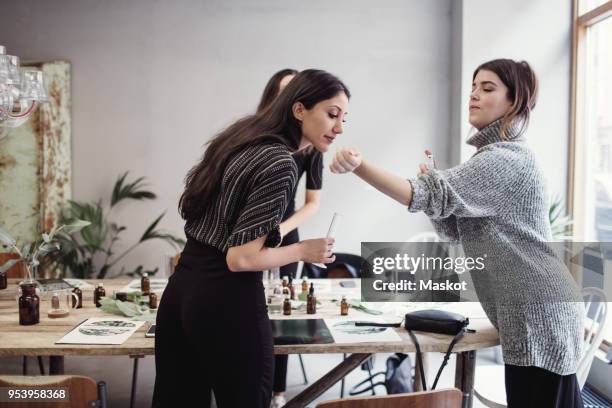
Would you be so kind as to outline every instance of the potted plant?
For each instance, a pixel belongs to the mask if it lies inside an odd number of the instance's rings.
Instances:
[[[36,276],[36,272],[42,258],[57,251],[61,248],[58,238],[63,235],[74,233],[89,225],[89,221],[75,220],[73,223],[55,228],[50,233],[42,233],[40,238],[30,243],[24,243],[20,246],[9,232],[0,226],[0,245],[5,249],[17,255],[17,258],[9,259],[0,266],[0,273],[6,273],[7,270],[18,262],[22,262],[26,271],[25,279],[19,283],[21,293],[18,300],[19,308],[19,321],[21,325],[29,325],[38,324],[40,315],[39,311],[40,299],[36,291],[37,287]]]

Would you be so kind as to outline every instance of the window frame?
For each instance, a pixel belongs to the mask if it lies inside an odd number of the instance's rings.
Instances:
[[[569,151],[569,175],[567,196],[568,200],[568,211],[571,216],[579,224],[584,223],[583,216],[584,212],[583,203],[578,199],[582,195],[577,193],[577,181],[584,180],[585,175],[581,168],[576,166],[578,160],[583,157],[585,138],[585,110],[586,58],[586,51],[587,45],[586,36],[588,28],[608,18],[612,18],[612,0],[606,2],[597,7],[579,14],[579,0],[572,0],[571,68],[570,113]],[[610,339],[604,339],[600,348],[607,352],[612,345]]]

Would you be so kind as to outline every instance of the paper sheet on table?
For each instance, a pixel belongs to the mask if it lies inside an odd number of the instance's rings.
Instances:
[[[366,326],[355,326],[355,320],[341,319],[325,319],[325,322],[331,333],[335,343],[355,343],[378,342],[398,342],[402,341],[401,337],[396,333],[395,328]]]
[[[167,285],[168,280],[163,278],[150,278],[150,288],[153,292],[157,292],[159,293],[163,291]],[[130,293],[142,290],[141,289],[141,283],[140,279],[134,279],[128,284],[122,288],[121,288],[119,292]]]
[[[104,317],[90,318],[73,329],[66,335],[56,342],[56,344],[74,344],[107,345],[118,345],[122,344],[145,323],[142,321],[135,321],[125,318],[110,316]]]

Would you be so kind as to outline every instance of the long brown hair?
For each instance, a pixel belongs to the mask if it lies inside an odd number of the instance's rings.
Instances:
[[[210,142],[201,160],[188,173],[185,179],[185,188],[179,202],[179,213],[186,220],[197,218],[219,193],[220,181],[230,158],[245,146],[273,141],[285,144],[292,151],[297,150],[302,137],[301,124],[293,115],[292,108],[295,103],[301,102],[306,109],[310,109],[319,102],[333,97],[342,92],[350,99],[350,92],[344,83],[333,75],[322,70],[308,69],[297,74],[278,97],[267,107],[253,115],[242,118],[215,136]]]
[[[290,74],[294,76],[298,74],[298,70],[288,68],[279,71],[274,74],[269,80],[264,89],[261,99],[257,108],[257,112],[261,111],[270,105],[279,94],[281,80]]]
[[[484,63],[477,67],[473,74],[473,81],[480,70],[487,70],[495,73],[506,86],[508,89],[508,98],[512,103],[510,108],[501,119],[501,134],[504,139],[508,137],[507,131],[510,126],[518,126],[520,135],[528,125],[530,114],[536,104],[538,89],[538,80],[535,73],[529,64],[525,61],[516,61],[509,59],[496,59]]]

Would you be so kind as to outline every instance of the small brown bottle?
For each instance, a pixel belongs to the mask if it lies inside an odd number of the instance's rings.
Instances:
[[[340,304],[341,314],[341,315],[345,316],[348,315],[349,307],[349,305],[346,299],[346,296],[343,296]]]
[[[314,294],[314,290],[313,283],[311,283],[309,291],[309,293],[307,296],[307,314],[315,314],[316,312],[316,298]]]
[[[99,283],[95,290],[94,291],[94,303],[97,307],[101,307],[100,300],[103,297],[105,297],[106,293],[102,283]]]
[[[149,297],[149,308],[152,309],[156,309],[158,305],[158,300],[157,296],[154,292],[150,292]]]
[[[286,296],[284,301],[283,304],[283,314],[286,315],[291,315],[291,302],[288,296]]]
[[[283,288],[288,287],[289,282],[288,277],[289,276],[284,276],[282,280],[282,286]]]
[[[141,280],[141,291],[143,295],[148,295],[150,292],[150,280],[147,273],[143,273]]]
[[[78,299],[78,302],[73,296],[72,299],[72,307],[78,309],[82,308],[82,291],[80,288],[76,287],[77,288],[74,288],[72,292],[76,294]]]
[[[290,293],[290,297],[293,301],[294,300],[296,299],[295,294],[295,288],[293,284],[293,279],[290,275],[289,280],[288,286]]]
[[[1,272],[0,273],[0,290],[5,289],[8,287],[7,272],[5,271]]]

